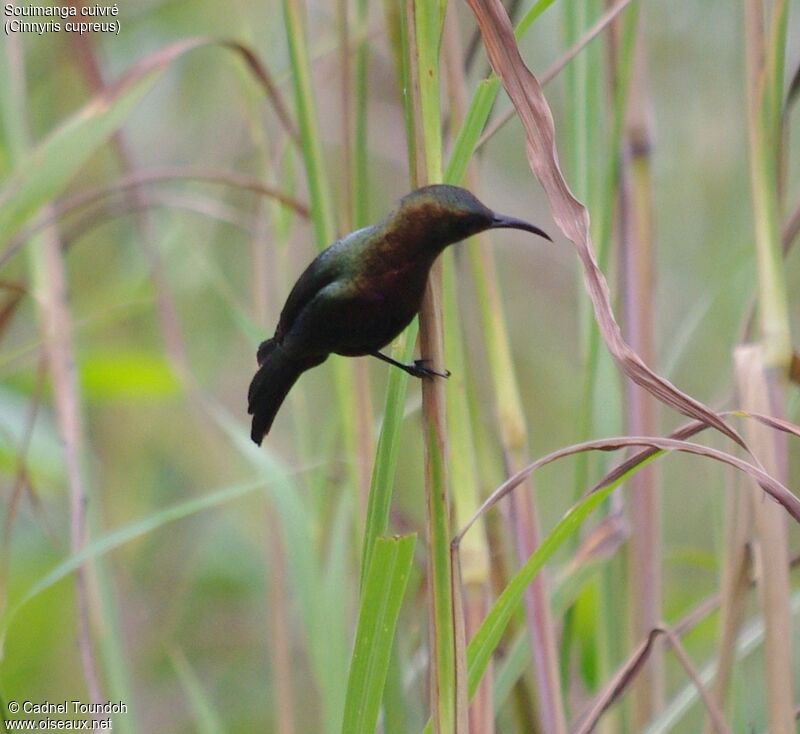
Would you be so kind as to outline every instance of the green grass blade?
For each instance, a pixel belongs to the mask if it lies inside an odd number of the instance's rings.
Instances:
[[[333,734],[339,730],[344,711],[347,692],[345,678],[341,673],[347,668],[350,636],[347,618],[347,601],[355,589],[349,582],[350,571],[347,545],[352,536],[350,525],[353,517],[352,506],[352,493],[341,493],[332,519],[328,546],[325,554],[326,562],[321,566],[316,598],[310,611],[310,648],[315,675],[323,695],[320,702],[320,711],[323,722],[323,731]]]
[[[303,158],[306,171],[316,242],[320,249],[330,244],[335,238],[336,228],[327,174],[322,149],[314,94],[311,82],[310,64],[306,40],[304,11],[300,0],[284,0],[283,6],[293,79],[295,84],[295,97]]]
[[[183,653],[179,651],[175,651],[169,656],[180,682],[187,696],[199,734],[224,734],[225,728],[218,713],[211,704],[208,695],[204,689],[200,680]]]
[[[364,0],[358,0],[356,5],[358,42],[355,61],[355,128],[353,158],[353,200],[352,223],[354,228],[359,228],[368,224],[369,184],[368,117],[368,100],[369,96],[368,77],[369,44],[366,37],[368,3]]]
[[[468,692],[471,699],[481,680],[509,622],[522,603],[526,588],[556,551],[568,540],[577,534],[583,521],[606,500],[611,492],[636,470],[655,458],[655,455],[608,486],[591,494],[572,507],[562,518],[520,569],[510,580],[492,607],[467,647],[468,671]],[[431,725],[429,721],[424,732],[431,732]]]
[[[380,538],[376,540],[365,582],[349,676],[347,696],[342,727],[343,734],[372,734],[376,727],[394,639],[395,629],[413,560],[416,535],[411,535],[398,538]]]
[[[301,143],[301,148],[309,193],[312,219],[317,247],[321,250],[331,244],[337,238],[337,228],[334,213],[330,185],[322,147],[322,142],[311,78],[311,69],[305,25],[305,15],[302,0],[284,0],[283,4]],[[337,359],[333,364],[335,392],[338,405],[337,415],[340,423],[340,430],[346,455],[355,459],[359,454],[358,446],[356,418],[352,409],[352,397],[356,391],[354,371],[352,365]],[[358,486],[358,478],[355,471],[356,461],[348,463],[349,481],[354,492]]]
[[[164,67],[158,66],[125,84],[121,84],[104,98],[95,99],[59,127],[20,160],[0,193],[0,243],[7,242],[41,206],[57,195],[87,161],[105,142],[122,123],[163,72]]]
[[[468,646],[468,685],[470,697],[474,693],[494,651],[497,646],[508,623],[522,601],[526,588],[547,561],[562,544],[577,533],[581,524],[589,514],[601,504],[614,488],[610,486],[587,497],[568,511],[555,527],[545,538],[536,551],[510,581],[496,601]]]
[[[465,118],[459,129],[444,175],[444,182],[459,186],[463,179],[474,149],[486,123],[500,87],[499,79],[493,75],[481,81],[478,85]]]
[[[28,589],[8,610],[0,622],[0,651],[2,651],[5,637],[11,623],[24,606],[37,596],[68,576],[89,560],[98,558],[119,547],[164,525],[208,509],[219,506],[263,487],[266,483],[264,478],[234,485],[163,509],[157,512],[123,526],[105,535],[94,539],[77,553],[70,556],[58,564],[53,569],[31,585]]]
[[[437,734],[450,734],[456,728],[456,653],[454,601],[450,553],[451,523],[448,497],[447,464],[444,448],[447,440],[444,413],[444,397],[437,386],[423,386],[423,408],[425,413],[424,438],[426,449],[426,494],[429,547],[428,571],[429,577],[430,682],[433,714]],[[418,110],[426,172],[425,183],[440,183],[442,175],[442,146],[439,57],[445,3],[440,0],[414,0],[416,77],[413,85],[418,92],[419,106]],[[435,267],[432,272],[429,298],[423,303],[421,315],[422,329],[421,349],[434,361],[441,356],[441,314],[435,302],[441,289]]]
[[[442,171],[442,149],[439,56],[443,14],[446,3],[441,0],[415,0],[414,7],[420,103],[420,114],[426,165],[426,183],[435,183],[441,181]]]
[[[318,707],[325,732],[338,732],[345,696],[345,683],[341,672],[346,666],[346,633],[344,620],[347,570],[344,544],[350,535],[347,526],[350,495],[342,494],[334,519],[330,537],[330,546],[324,550],[325,565],[318,560],[312,529],[314,519],[304,507],[297,491],[286,479],[285,471],[272,453],[253,444],[240,424],[223,407],[206,397],[203,402],[205,408],[239,451],[256,468],[263,472],[270,500],[278,515],[282,534],[285,544],[290,581],[299,599],[300,616],[307,638],[312,641],[308,648],[310,664],[321,699]]]
[[[409,180],[413,182],[418,179],[418,173],[416,167],[416,131],[411,100],[411,81],[410,60],[408,52],[409,46],[409,35],[407,17],[403,0],[384,0],[384,8],[385,22],[394,60],[397,82],[402,98],[403,115],[407,147],[407,162],[409,173]]]
[[[486,123],[500,88],[499,80],[493,73],[478,84],[463,122],[459,129],[444,175],[444,182],[457,185],[462,182],[467,166]],[[538,0],[525,14],[516,27],[515,34],[518,40],[525,35],[536,19],[556,1],[554,0]]]
[[[398,369],[391,369],[389,373],[383,417],[374,463],[368,502],[366,524],[362,551],[361,574],[361,582],[363,586],[370,563],[370,558],[376,539],[387,532],[399,445],[399,434],[404,411],[408,380],[407,374]],[[394,358],[404,363],[410,362],[413,353],[418,327],[416,319],[398,340],[393,350]]]

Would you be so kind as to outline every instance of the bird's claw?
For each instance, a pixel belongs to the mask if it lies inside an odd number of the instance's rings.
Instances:
[[[425,366],[430,360],[426,359],[417,359],[409,370],[412,375],[419,378],[430,377],[428,378],[436,377],[449,378],[452,373],[448,370],[441,372]]]

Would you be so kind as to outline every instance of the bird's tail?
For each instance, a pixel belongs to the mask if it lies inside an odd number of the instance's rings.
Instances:
[[[272,338],[260,344],[257,355],[259,367],[250,385],[248,393],[248,413],[253,414],[251,437],[256,444],[260,445],[264,437],[269,431],[276,415],[291,388],[302,372],[314,365],[291,359]]]

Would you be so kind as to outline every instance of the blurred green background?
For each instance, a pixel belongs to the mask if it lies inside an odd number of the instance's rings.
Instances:
[[[351,457],[337,444],[332,361],[304,376],[257,457],[247,445],[246,389],[255,367],[255,347],[272,329],[289,288],[316,251],[310,225],[268,199],[232,186],[173,179],[139,188],[146,207],[135,213],[126,194],[58,223],[65,246],[85,444],[82,467],[88,487],[91,537],[96,538],[145,518],[159,524],[97,559],[91,591],[96,642],[107,698],[123,697],[129,713],[115,720],[115,731],[212,732],[274,731],[276,714],[275,635],[283,636],[291,655],[297,732],[321,731],[314,646],[320,635],[330,637],[329,675],[345,678],[357,603],[359,541],[353,489],[345,486]],[[711,406],[726,397],[732,386],[731,356],[755,283],[743,76],[743,22],[738,6],[716,0],[697,4],[644,3],[652,106],[656,276],[657,371]],[[108,186],[131,170],[189,166],[249,174],[307,201],[302,168],[264,95],[235,54],[207,46],[179,57],[135,108],[113,144],[103,146],[69,183],[60,200],[90,188]],[[6,96],[6,105],[26,105],[32,142],[39,141],[97,94],[84,61],[91,54],[106,84],[171,41],[199,35],[237,39],[257,52],[292,110],[290,74],[281,5],[276,2],[189,0],[120,3],[120,35],[18,34],[1,42],[6,65],[16,51],[25,55],[24,101]],[[2,598],[6,609],[69,553],[69,510],[65,470],[47,379],[28,448],[21,454],[41,378],[41,339],[34,301],[28,292],[2,322],[0,349],[0,468],[2,472]],[[495,238],[495,254],[534,457],[577,441],[582,378],[578,260],[563,237],[553,247],[511,232]],[[663,463],[665,619],[673,620],[717,588],[723,471],[697,458],[672,457]],[[35,597],[12,619],[0,664],[0,693],[7,700],[87,700],[76,643],[75,588],[70,576]],[[408,188],[402,108],[378,4],[369,12],[369,219],[379,219]],[[521,127],[513,120],[487,143],[480,158],[480,197],[494,208],[534,221],[555,234],[542,191],[526,165]],[[307,4],[314,87],[337,206],[342,207],[340,101],[335,3]],[[409,383],[392,519],[394,531],[424,533],[419,385]],[[411,581],[400,625],[410,732],[419,729],[425,717],[423,550],[418,543],[419,572]],[[490,384],[465,258],[457,257],[471,382],[488,401]],[[571,504],[574,465],[569,459],[541,471],[536,482],[543,529],[548,529]],[[540,72],[565,49],[559,2],[520,44],[529,67]],[[178,374],[163,335],[164,311],[154,284],[154,252],[163,287],[175,307],[177,338],[200,396]],[[164,509],[253,480],[253,490],[167,524]],[[763,722],[756,660],[740,670],[742,722]],[[6,304],[13,297],[9,284],[30,285],[30,264],[23,247],[0,271]],[[714,653],[714,624],[704,623],[685,642],[697,662]],[[288,627],[271,631],[278,573],[286,573]],[[386,365],[369,364],[369,387],[377,426],[386,382]],[[598,435],[623,433],[617,402],[599,404]],[[546,88],[558,129],[567,113],[561,77]],[[6,115],[0,143],[0,177],[8,178],[14,165]],[[798,315],[798,258],[790,255],[785,268],[793,315]],[[790,16],[788,67],[800,62],[800,17]],[[454,4],[466,40],[475,27],[466,7]],[[683,685],[683,673],[669,659],[670,692]],[[489,424],[478,438],[480,451],[496,451]],[[800,197],[800,177],[789,172],[787,201]],[[481,79],[487,64],[480,51],[469,78]],[[675,428],[679,418],[661,411],[662,432]],[[790,149],[800,144],[800,124],[793,122]],[[610,459],[593,463],[595,479]],[[274,492],[256,485],[266,476]],[[617,280],[613,256],[608,281]]]

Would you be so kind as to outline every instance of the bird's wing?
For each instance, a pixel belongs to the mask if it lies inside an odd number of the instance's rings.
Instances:
[[[321,253],[306,269],[301,275],[292,289],[282,310],[274,338],[279,344],[282,340],[284,335],[289,332],[297,318],[303,310],[321,290],[336,280],[347,265],[347,257],[343,250],[350,249],[363,238],[363,230],[358,230],[337,241]]]
[[[332,282],[336,277],[331,268],[324,267],[324,263],[320,263],[319,258],[311,263],[302,274],[293,287],[281,312],[274,338],[278,343],[282,342],[284,335],[291,330],[293,324],[298,316],[311,300],[317,295],[320,290]]]

